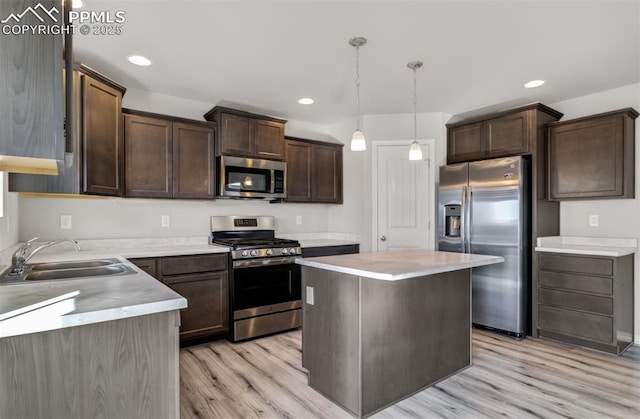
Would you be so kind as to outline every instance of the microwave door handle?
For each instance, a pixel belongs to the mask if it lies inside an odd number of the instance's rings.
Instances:
[[[275,193],[276,179],[276,170],[274,169],[272,169],[271,182],[271,193]]]

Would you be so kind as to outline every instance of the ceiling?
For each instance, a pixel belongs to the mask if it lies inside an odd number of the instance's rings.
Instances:
[[[539,101],[548,104],[591,93],[640,82],[640,1],[326,1],[167,1],[113,1],[85,0],[85,10],[126,12],[122,35],[74,35],[75,58],[126,86],[209,103],[326,125],[352,118],[355,114],[355,48],[347,43],[352,36],[365,36],[369,42],[360,49],[361,107],[362,114],[412,113],[412,73],[405,64],[416,59],[425,62],[417,74],[418,112],[443,112],[455,115],[483,108],[514,106]],[[134,54],[146,55],[154,63],[149,67],[138,67],[128,63],[127,56]],[[522,84],[533,79],[547,80],[545,85],[536,89],[525,89]],[[308,107],[298,104],[297,99],[310,96],[316,102]]]

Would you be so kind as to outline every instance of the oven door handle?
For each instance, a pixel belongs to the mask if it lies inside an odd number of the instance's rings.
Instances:
[[[295,257],[275,257],[273,258],[250,259],[246,260],[237,260],[233,261],[233,268],[236,269],[255,267],[277,265],[295,264]]]

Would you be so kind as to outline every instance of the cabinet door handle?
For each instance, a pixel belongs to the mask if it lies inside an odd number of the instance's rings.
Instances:
[[[387,240],[386,235],[385,237],[384,235],[380,237],[380,240],[384,242],[385,241]]]

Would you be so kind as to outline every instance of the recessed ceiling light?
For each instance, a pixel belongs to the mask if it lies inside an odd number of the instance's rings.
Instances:
[[[139,55],[133,55],[128,57],[128,60],[132,63],[139,66],[147,66],[151,65],[151,61],[147,58],[143,56]]]
[[[310,98],[302,98],[298,100],[299,103],[305,105],[309,105],[314,103],[314,100]]]
[[[546,81],[540,80],[534,80],[527,82],[524,86],[524,87],[529,88],[534,88],[542,86],[545,82]]]
[[[81,0],[72,0],[72,8],[75,9],[76,9],[84,7],[84,2]]]

